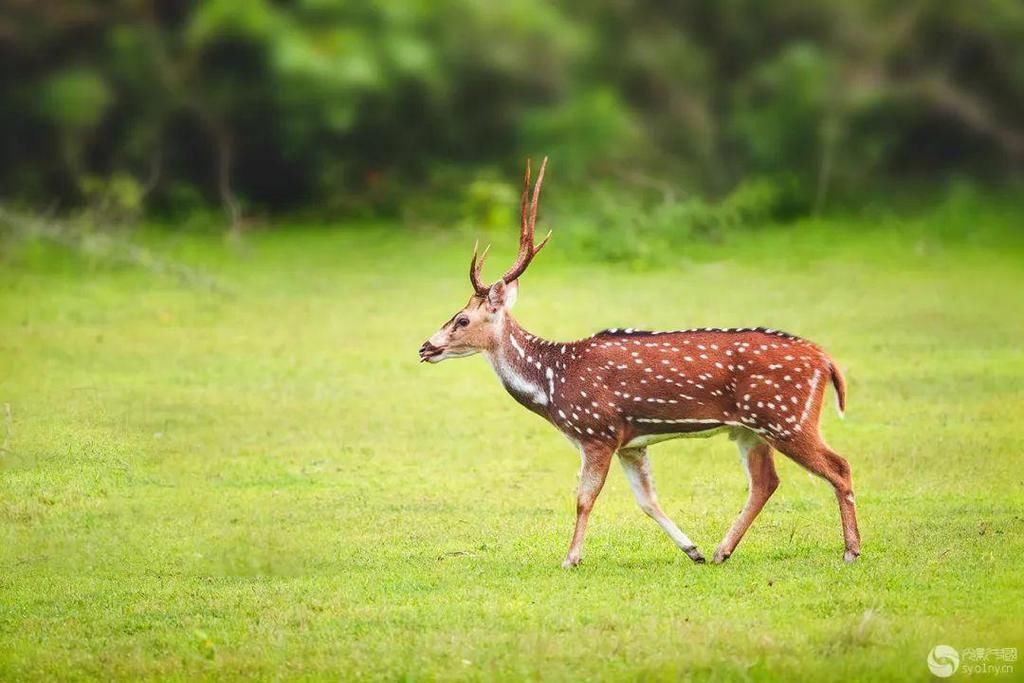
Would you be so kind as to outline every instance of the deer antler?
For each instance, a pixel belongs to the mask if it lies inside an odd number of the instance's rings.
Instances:
[[[547,243],[551,235],[551,230],[538,245],[534,246],[536,216],[541,188],[548,158],[544,157],[532,193],[530,191],[530,182],[531,172],[529,159],[527,162],[521,198],[521,220],[519,250],[516,260],[510,269],[500,278],[507,284],[519,278],[525,271],[534,257]],[[480,272],[489,249],[489,245],[477,260],[477,246],[474,250],[470,270],[470,280],[478,294],[485,295],[490,287],[483,283],[480,276]]]
[[[482,296],[488,294],[489,286],[482,282],[480,272],[490,247],[488,244],[485,248],[478,261],[477,255],[478,251],[479,242],[478,240],[474,247],[469,274],[470,280],[477,294]]]

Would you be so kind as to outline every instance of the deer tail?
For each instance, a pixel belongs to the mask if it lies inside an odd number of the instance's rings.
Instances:
[[[833,361],[830,361],[830,370],[831,380],[835,390],[836,402],[836,408],[840,418],[844,418],[846,403],[846,384],[845,379],[838,367]]]

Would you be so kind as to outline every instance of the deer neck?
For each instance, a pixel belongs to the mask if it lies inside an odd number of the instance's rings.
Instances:
[[[540,414],[546,414],[548,405],[553,401],[555,377],[554,372],[557,353],[557,346],[524,330],[506,311],[501,329],[494,348],[484,353],[505,389],[520,403],[529,409]]]

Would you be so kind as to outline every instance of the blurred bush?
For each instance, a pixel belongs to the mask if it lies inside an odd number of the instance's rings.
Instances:
[[[698,196],[680,197],[669,194],[658,200],[644,197],[643,193],[627,192],[620,188],[611,187],[590,196],[584,206],[575,207],[562,203],[552,221],[558,226],[559,232],[575,243],[579,252],[597,260],[628,263],[637,269],[658,263],[673,254],[685,253],[687,245],[696,241],[721,242],[731,233],[776,222],[791,216],[788,193],[785,185],[766,178],[744,180],[729,194],[717,201],[705,199]]]
[[[635,231],[711,239],[736,225],[825,209],[829,204],[903,183],[934,183],[951,174],[997,183],[1016,174],[1024,157],[1024,5],[1017,0],[940,1],[824,0],[817,2],[742,0],[639,1],[448,0],[336,1],[208,0],[202,3],[62,0],[8,0],[0,17],[0,199],[31,206],[102,206],[174,217],[219,204],[236,224],[247,214],[268,212],[381,213],[429,220],[454,208],[465,222],[499,223],[524,156],[549,154],[563,191],[585,198],[579,210],[605,221],[620,213]],[[629,257],[628,234],[601,248]]]

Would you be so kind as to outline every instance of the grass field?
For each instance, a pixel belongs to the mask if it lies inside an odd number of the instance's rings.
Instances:
[[[837,511],[831,489],[787,461],[778,462],[782,485],[729,563],[696,567],[637,509],[617,464],[592,516],[582,567],[568,573],[559,568],[573,524],[577,455],[562,436],[510,400],[480,357],[425,367],[417,363],[417,346],[468,298],[466,237],[387,231],[385,226],[327,231],[285,227],[230,247],[213,238],[152,238],[155,249],[214,274],[225,291],[190,286],[144,270],[93,263],[40,244],[19,246],[0,260],[0,403],[10,404],[0,455],[0,680],[72,678],[594,679],[827,680],[929,679],[925,656],[934,645],[1024,649],[1024,248],[1019,237],[941,240],[916,226],[811,223],[736,236],[722,245],[704,245],[656,270],[636,271],[583,261],[557,236],[524,279],[516,316],[528,329],[550,338],[572,340],[608,326],[664,327],[769,325],[818,340],[838,359],[850,383],[847,419],[826,413],[822,431],[853,468],[864,548],[859,562],[845,567]],[[711,553],[744,501],[746,482],[732,442],[719,438],[660,444],[651,450],[662,505],[704,552]],[[494,261],[510,258],[511,243],[500,239]]]

